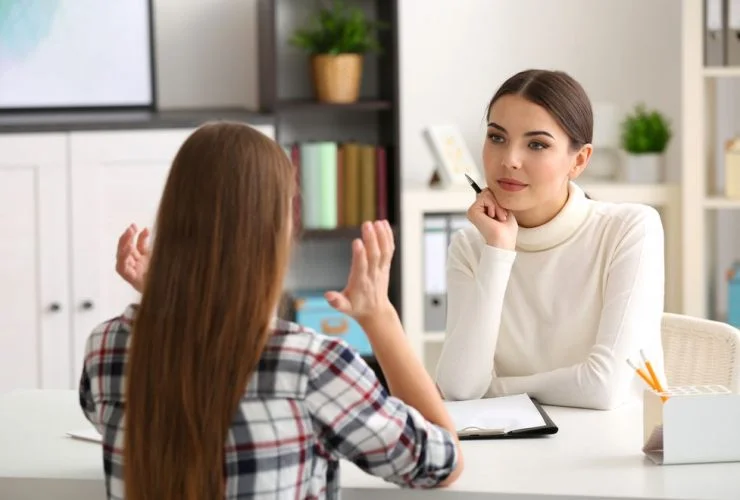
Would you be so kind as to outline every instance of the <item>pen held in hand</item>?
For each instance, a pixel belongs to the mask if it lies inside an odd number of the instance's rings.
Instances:
[[[472,178],[466,173],[464,174],[467,180],[470,185],[475,191],[478,195],[479,194],[483,191],[482,190]]]

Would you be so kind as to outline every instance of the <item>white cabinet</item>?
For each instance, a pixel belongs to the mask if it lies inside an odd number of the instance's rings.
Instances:
[[[138,299],[138,294],[115,273],[115,256],[119,234],[133,221],[141,227],[153,225],[165,180],[174,156],[193,128],[85,132],[0,134],[0,393],[15,389],[52,388],[76,388],[83,360],[85,340],[96,325],[122,312],[127,304]],[[264,133],[274,138],[273,126],[255,126]]]
[[[114,268],[118,237],[129,224],[136,223],[140,228],[153,226],[162,190],[174,155],[192,129],[160,130],[74,133],[70,135],[71,227],[72,305],[74,312],[72,320],[73,371],[78,374],[82,367],[85,342],[93,328],[104,320],[120,314],[128,303],[138,300],[138,294],[116,274]]]
[[[67,165],[67,135],[54,133],[24,135],[0,136],[0,393],[16,388],[66,388],[70,382],[69,303],[69,281],[67,197],[68,190]]]

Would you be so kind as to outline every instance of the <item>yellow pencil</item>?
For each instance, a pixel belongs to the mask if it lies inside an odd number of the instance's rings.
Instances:
[[[658,392],[663,393],[664,391],[661,384],[659,379],[656,374],[650,362],[645,355],[643,350],[640,350],[640,354],[642,358],[643,362],[649,373],[654,383],[654,386]]]
[[[657,389],[653,382],[643,370],[635,365],[631,360],[627,359],[627,362],[637,373],[645,382],[649,387],[656,391]]]
[[[627,362],[631,368],[633,368],[637,373],[645,382],[648,386],[656,392],[661,394],[662,390],[659,390],[651,379],[645,372],[645,371],[635,365],[631,360],[627,359]],[[661,397],[662,401],[665,402],[668,398],[662,394]]]

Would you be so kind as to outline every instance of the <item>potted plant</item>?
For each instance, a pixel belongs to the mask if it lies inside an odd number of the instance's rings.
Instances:
[[[627,115],[621,125],[621,144],[626,154],[625,168],[623,172],[625,181],[639,183],[658,183],[662,181],[662,156],[672,136],[671,126],[669,120],[657,110],[648,110],[644,104],[637,104],[632,114]]]
[[[364,54],[371,52],[380,52],[380,46],[376,36],[377,30],[384,27],[381,23],[371,20],[361,8],[348,6],[344,0],[333,0],[320,3],[317,11],[309,24],[296,30],[290,40],[291,45],[302,49],[310,53],[312,77],[317,99],[322,102],[335,103],[354,103],[359,97],[362,75]]]

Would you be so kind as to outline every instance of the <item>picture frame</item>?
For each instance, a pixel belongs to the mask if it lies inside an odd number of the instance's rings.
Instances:
[[[464,175],[469,175],[475,179],[479,178],[479,169],[472,156],[466,144],[458,127],[453,124],[429,125],[423,129],[422,134],[435,162],[435,171],[431,183],[440,187],[470,187]]]
[[[23,113],[145,111],[156,111],[158,106],[154,30],[154,11],[153,0],[131,0],[110,5],[92,0],[46,0],[42,2],[30,2],[22,0],[9,0],[8,8],[0,10],[0,25],[6,19],[17,20],[13,30],[0,34],[0,68],[9,67],[12,71],[0,71],[0,115]]]

